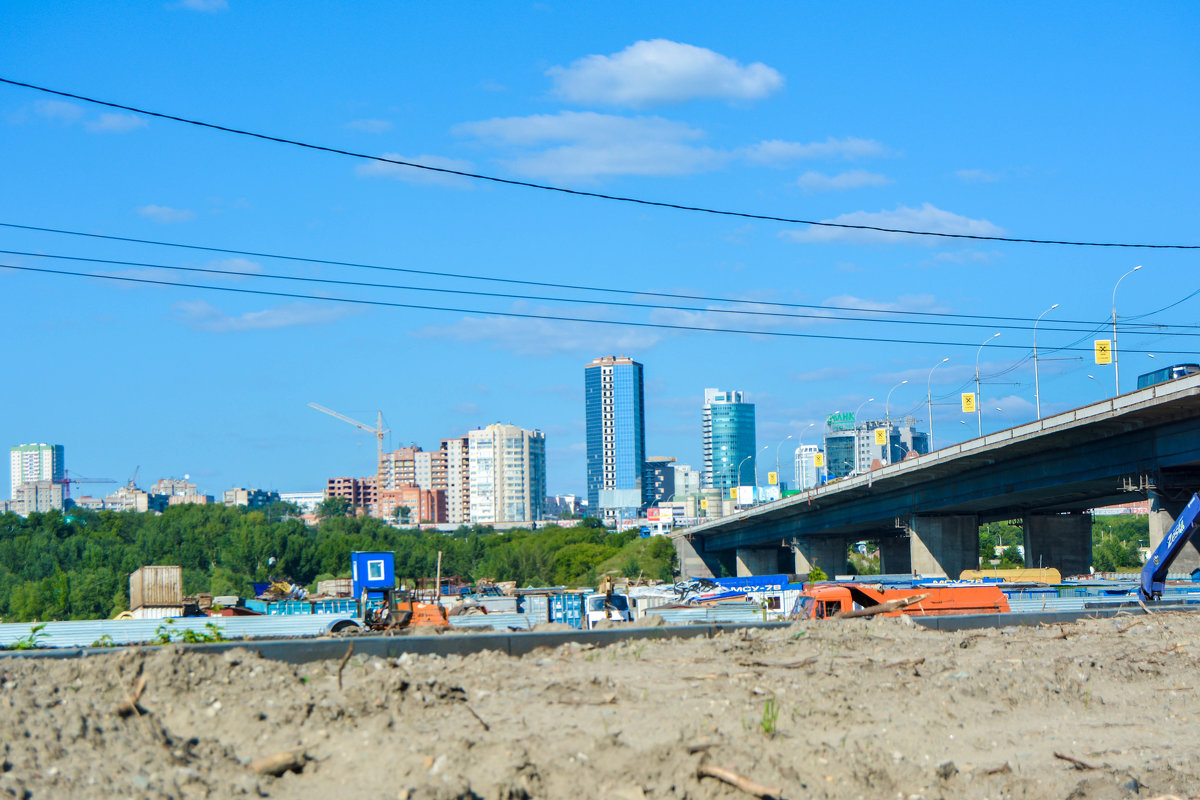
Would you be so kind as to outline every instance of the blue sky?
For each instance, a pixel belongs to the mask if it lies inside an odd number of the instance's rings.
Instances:
[[[712,298],[664,299],[277,260],[1,228],[0,264],[308,295],[298,299],[0,269],[6,352],[0,443],[61,442],[74,475],[125,480],[140,466],[139,483],[188,474],[208,493],[239,485],[294,491],[322,489],[326,477],[373,472],[374,437],[306,407],[315,402],[368,422],[382,409],[394,445],[423,445],[499,420],[546,432],[549,491],[584,493],[583,366],[596,355],[627,354],[646,365],[647,452],[698,466],[703,388],[741,389],[756,403],[763,478],[781,443],[814,442],[827,413],[861,407],[865,417],[912,413],[926,429],[929,386],[938,445],[973,436],[977,423],[958,408],[979,363],[985,431],[1035,418],[1032,321],[1049,308],[1037,330],[1043,416],[1112,394],[1113,368],[1092,363],[1091,340],[1108,337],[1114,284],[1136,265],[1117,292],[1122,390],[1160,362],[1200,361],[1197,250],[1065,246],[903,236],[682,211],[517,187],[264,142],[0,84],[0,223],[461,275]],[[1199,8],[1186,3],[842,4],[786,3],[360,3],[343,5],[187,0],[183,2],[5,3],[0,31],[0,76],[112,102],[374,156],[589,192],[780,218],[1031,239],[1198,245]],[[266,274],[529,296],[524,299],[268,280]],[[483,311],[761,332],[741,334],[484,315]],[[464,310],[405,309],[331,302],[329,296]],[[41,258],[27,253],[129,261],[158,266],[107,265]],[[160,266],[222,269],[242,276],[189,275]],[[675,308],[606,306],[613,300]],[[727,312],[806,313],[790,318]]]

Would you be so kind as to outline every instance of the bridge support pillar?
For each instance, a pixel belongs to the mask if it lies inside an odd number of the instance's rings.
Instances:
[[[747,577],[756,575],[773,574],[789,571],[780,569],[781,559],[788,551],[780,547],[752,548],[736,548],[736,577]]]
[[[919,516],[911,517],[909,524],[909,551],[911,572],[926,576],[942,576],[957,580],[962,570],[978,568],[978,548],[979,544],[978,519],[977,515]]]
[[[705,578],[711,580],[722,576],[721,564],[716,555],[704,552],[703,547],[703,542],[699,540],[694,541],[686,536],[680,536],[674,539],[681,577],[685,579],[694,578]]]
[[[1058,569],[1063,577],[1090,573],[1092,557],[1092,519],[1090,513],[1074,513],[1070,514],[1027,514],[1023,521],[1025,556],[1025,566],[1031,568],[1052,567]]]
[[[886,574],[904,574],[912,572],[912,560],[911,545],[909,537],[893,537],[879,539],[880,567],[880,572]]]
[[[848,538],[839,536],[803,536],[793,540],[794,562],[794,573],[801,576],[801,580],[811,572],[814,566],[819,567],[831,580],[837,575],[846,573]]]
[[[1150,504],[1149,533],[1149,545],[1151,552],[1159,545],[1170,529],[1190,498],[1180,501],[1171,501],[1158,492],[1150,491],[1148,497]],[[1200,567],[1200,545],[1194,536],[1183,548],[1169,569],[1169,573],[1189,573]]]

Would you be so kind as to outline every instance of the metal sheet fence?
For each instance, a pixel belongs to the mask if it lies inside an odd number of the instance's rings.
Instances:
[[[287,638],[320,636],[346,624],[355,625],[350,615],[313,615],[309,614],[262,617],[184,617],[168,620],[108,620],[49,622],[35,632],[34,627],[43,623],[0,623],[0,648],[7,648],[22,642],[33,644],[38,648],[70,648],[114,646],[154,643],[166,633],[174,642],[182,639],[189,630],[196,639],[214,635],[214,628],[224,640],[260,638]]]

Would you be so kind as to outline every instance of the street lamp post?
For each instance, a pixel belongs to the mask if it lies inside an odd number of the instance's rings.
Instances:
[[[1113,330],[1112,357],[1114,369],[1115,387],[1115,394],[1120,395],[1119,380],[1118,351],[1117,348],[1117,318],[1115,300],[1117,288],[1122,280],[1129,275],[1141,269],[1142,265],[1138,265],[1120,277],[1114,286],[1112,301],[1112,324]]]
[[[927,382],[927,403],[929,420],[929,448],[931,452],[936,449],[934,445],[934,423],[932,411],[931,390],[931,382],[933,371],[939,366],[947,362],[950,357],[945,357],[930,370]]]
[[[979,359],[982,349],[987,343],[1000,336],[998,331],[982,343],[977,351],[975,374],[975,381],[976,389],[975,404],[977,413],[978,435],[982,437],[981,407],[980,386]]]
[[[777,484],[779,479],[778,477],[780,472],[780,448],[784,442],[791,439],[792,435],[788,434],[783,440],[781,440],[777,446],[777,457],[776,468]]]
[[[854,466],[854,470],[857,475],[860,470],[859,457],[860,448],[858,438],[858,415],[864,405],[868,403],[872,402],[876,399],[871,397],[861,403],[857,408],[854,415],[855,425],[855,443]]]
[[[1037,325],[1045,314],[1059,307],[1057,302],[1038,317],[1033,328],[1033,341],[1034,345],[1033,352],[1033,356],[1035,371],[1035,398],[1037,418],[1041,419],[1040,404],[1040,386],[1038,374],[1038,364],[1036,335]]]
[[[1108,395],[1102,384],[1099,381],[1094,375],[1088,374],[1087,377],[1092,380],[1096,382],[1101,389],[1103,395],[1106,400],[1108,399]]]
[[[890,419],[890,399],[891,393],[901,386],[909,382],[906,378],[893,387],[888,393],[885,400],[885,422],[887,429],[887,436],[886,455],[887,453],[886,463],[891,465],[891,435],[892,427]]]
[[[808,430],[814,427],[816,423],[809,423],[809,425],[800,433],[798,443],[797,452],[801,454],[801,463],[803,463],[803,454],[802,450],[803,446],[803,439]],[[795,469],[795,479],[797,488],[809,488],[799,486],[802,482],[799,469]],[[814,475],[814,480],[816,484],[816,475]]]
[[[755,460],[754,475],[755,481],[754,485],[756,496],[759,484],[757,469],[758,464],[757,457]],[[769,445],[764,445],[760,452],[765,452],[769,451]]]

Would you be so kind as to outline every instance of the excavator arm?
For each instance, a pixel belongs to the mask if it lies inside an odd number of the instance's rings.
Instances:
[[[1141,573],[1140,597],[1147,602],[1159,599],[1165,587],[1166,578],[1171,565],[1194,533],[1200,520],[1200,492],[1192,497],[1167,534],[1150,556]]]

